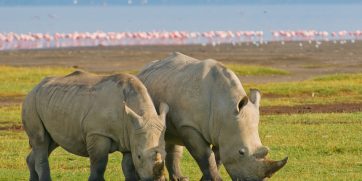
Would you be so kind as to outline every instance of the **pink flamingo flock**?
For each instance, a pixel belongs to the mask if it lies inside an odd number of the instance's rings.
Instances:
[[[287,41],[315,41],[319,43],[322,41],[328,41],[333,40],[334,42],[338,41],[345,42],[349,40],[353,41],[362,39],[362,30],[350,31],[339,31],[335,32],[308,30],[291,31],[280,30],[282,31],[272,31],[270,36],[265,35],[264,31],[216,31],[198,32],[176,31],[169,32],[165,31],[161,32],[99,32],[85,32],[63,33],[56,33],[52,34],[46,33],[35,33],[19,34],[11,32],[9,33],[0,33],[0,50],[32,49],[76,47],[107,46],[121,46],[144,45],[173,45],[196,44],[208,45],[209,44],[215,46],[221,44],[225,44],[230,43],[234,45],[244,43],[252,43],[256,45],[265,44],[269,41],[279,41],[283,44]]]

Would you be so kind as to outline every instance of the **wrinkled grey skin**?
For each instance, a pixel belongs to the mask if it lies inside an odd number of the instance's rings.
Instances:
[[[166,120],[166,164],[171,180],[188,180],[181,175],[179,164],[182,153],[182,144],[186,147],[197,162],[203,174],[202,180],[221,180],[218,170],[220,163],[224,165],[232,180],[262,180],[270,176],[286,164],[287,159],[280,161],[267,160],[268,148],[263,146],[260,140],[258,132],[260,92],[256,90],[251,90],[251,95],[249,99],[236,75],[215,60],[207,60],[201,61],[179,53],[175,53],[161,61],[156,61],[145,67],[138,76],[147,88],[155,104],[165,100],[171,108]]]
[[[28,94],[23,104],[22,117],[24,128],[29,138],[32,149],[26,160],[30,171],[30,180],[51,180],[48,157],[54,149],[60,146],[69,152],[81,156],[90,157],[91,166],[89,180],[103,180],[109,153],[116,151],[122,152],[124,156],[122,163],[122,168],[126,174],[126,180],[162,180],[163,176],[157,173],[162,173],[165,154],[165,143],[164,139],[165,127],[165,117],[169,107],[164,103],[160,103],[160,115],[158,115],[151,99],[145,87],[134,75],[120,74],[109,76],[99,76],[81,71],[77,71],[63,77],[46,78]]]

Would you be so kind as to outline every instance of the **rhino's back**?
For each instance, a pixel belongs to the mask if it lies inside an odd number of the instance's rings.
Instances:
[[[194,89],[199,90],[198,86],[203,82],[207,83],[207,79],[209,75],[211,69],[213,68],[216,61],[212,60],[201,61],[177,52],[166,58],[166,59],[154,62],[147,66],[142,70],[138,76],[148,89],[151,87],[150,94],[158,90],[162,90],[169,89],[162,95],[166,96],[169,91],[173,92],[182,89],[182,92],[186,93]],[[199,92],[193,91],[194,94]]]
[[[138,76],[147,88],[151,96],[158,105],[158,100],[165,101],[169,104],[173,104],[174,99],[177,103],[181,96],[185,97],[190,98],[197,96],[203,92],[202,87],[202,79],[206,79],[209,72],[210,67],[203,62],[179,53],[175,53],[164,60],[158,61],[153,63],[142,70]]]
[[[233,72],[228,69],[223,65],[215,60],[210,59],[204,60],[198,60],[180,53],[175,53],[163,60],[154,62],[143,69],[138,76],[148,89],[151,96],[155,99],[170,99],[174,98],[179,102],[181,95],[187,100],[192,99],[190,100],[197,99],[199,103],[204,105],[209,103],[213,96],[227,97],[231,93],[227,90],[238,91],[240,95],[241,93],[245,93],[239,80]],[[222,96],[220,92],[225,92]]]
[[[36,94],[36,108],[44,126],[55,142],[70,152],[80,155],[86,156],[86,136],[90,134],[101,134],[116,139],[113,133],[123,129],[122,124],[119,124],[120,121],[124,121],[122,105],[125,100],[123,91],[129,87],[128,81],[136,78],[129,75],[123,75],[119,74],[110,76],[100,76],[80,71],[76,71],[66,76],[60,77],[55,77],[42,82]]]

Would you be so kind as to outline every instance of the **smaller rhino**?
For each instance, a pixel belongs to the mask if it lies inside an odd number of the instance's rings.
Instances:
[[[52,151],[60,146],[69,152],[81,156],[90,157],[91,166],[89,180],[103,180],[109,153],[119,151],[123,153],[122,168],[127,180],[163,180],[165,151],[164,135],[165,131],[165,118],[168,111],[168,104],[160,103],[160,114],[158,115],[145,86],[134,76],[126,74],[119,74],[108,76],[100,76],[81,71],[76,71],[68,75],[61,77],[46,78],[37,85],[27,96],[23,104],[22,113],[22,121],[32,149],[26,160],[30,173],[30,180],[51,180],[48,158]]]

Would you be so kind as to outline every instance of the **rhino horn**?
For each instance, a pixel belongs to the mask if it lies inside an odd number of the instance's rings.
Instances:
[[[284,167],[288,160],[288,157],[287,157],[282,160],[278,161],[269,160],[265,160],[266,168],[265,175],[270,178],[272,175],[283,167]]]
[[[265,146],[261,146],[263,147],[259,147],[254,154],[255,157],[258,158],[264,158],[268,155],[269,151],[269,148]]]
[[[160,179],[165,177],[165,164],[161,157],[161,154],[157,152],[156,151],[155,161],[153,169],[153,174],[154,180],[162,180],[164,179]]]

